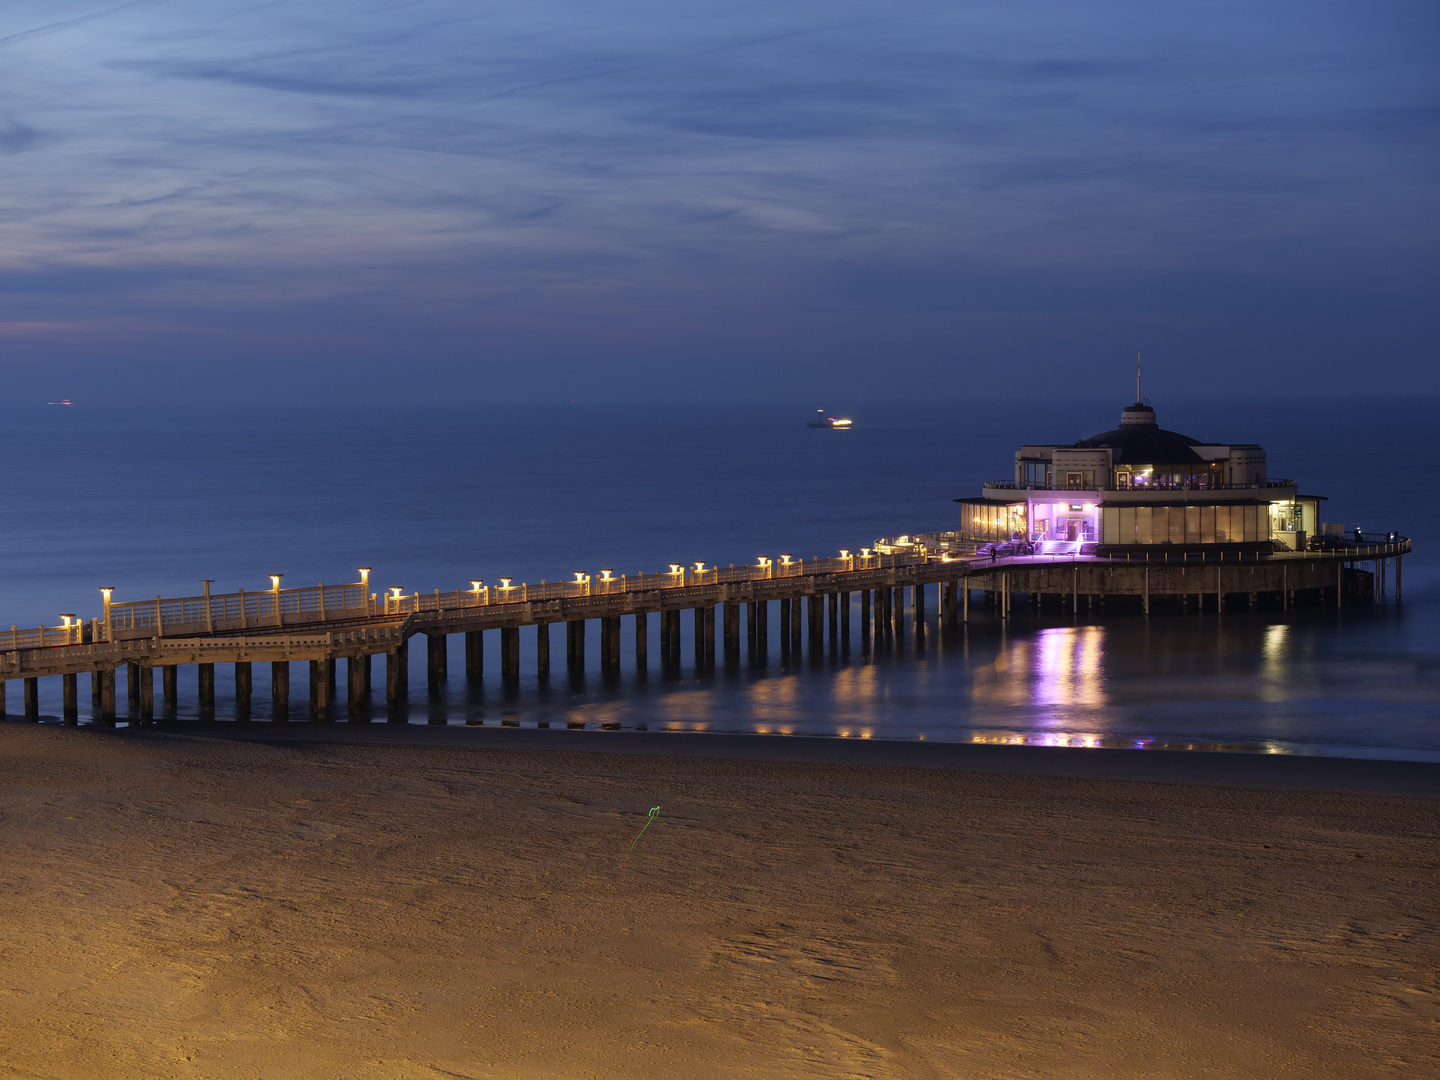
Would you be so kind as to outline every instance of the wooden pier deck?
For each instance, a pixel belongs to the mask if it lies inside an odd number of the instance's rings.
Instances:
[[[942,541],[932,548],[923,536],[831,558],[762,560],[743,568],[672,564],[667,571],[639,576],[577,573],[572,581],[532,585],[503,578],[494,586],[474,578],[469,589],[373,592],[366,567],[359,582],[284,589],[273,574],[270,589],[211,595],[207,581],[200,596],[119,602],[103,587],[103,613],[87,622],[68,617],[62,626],[0,631],[0,715],[5,711],[7,681],[24,681],[24,717],[38,720],[38,679],[61,677],[64,721],[78,722],[78,675],[90,675],[92,717],[103,723],[116,720],[116,673],[127,668],[127,702],[142,723],[176,712],[178,667],[196,666],[201,711],[214,713],[216,664],[234,665],[236,713],[248,716],[252,663],[271,663],[272,716],[284,720],[290,713],[289,664],[309,663],[309,718],[328,721],[336,711],[336,661],[346,661],[346,709],[357,716],[370,707],[372,656],[386,657],[386,707],[397,708],[409,694],[409,639],[425,634],[427,679],[433,685],[448,677],[448,635],[464,633],[466,677],[482,677],[485,633],[499,631],[501,680],[519,681],[521,627],[535,626],[536,670],[542,679],[550,674],[550,625],[565,624],[565,664],[570,671],[584,670],[588,623],[598,621],[602,673],[619,672],[622,618],[633,622],[635,664],[649,664],[650,615],[658,615],[660,666],[671,670],[680,664],[682,613],[692,612],[696,666],[714,666],[718,644],[727,662],[739,661],[742,635],[750,655],[767,653],[771,602],[779,604],[780,654],[822,649],[826,639],[852,641],[852,616],[863,648],[876,636],[924,626],[932,589],[943,625],[969,622],[973,592],[993,617],[1009,619],[1018,596],[1033,608],[1059,605],[1077,615],[1127,607],[1222,611],[1239,598],[1248,604],[1341,603],[1385,594],[1388,574],[1396,600],[1401,596],[1401,559],[1411,548],[1406,538],[1372,538],[1321,552],[1149,552],[1128,557],[956,555],[952,534],[927,534]],[[162,671],[162,693],[157,711],[153,672]]]

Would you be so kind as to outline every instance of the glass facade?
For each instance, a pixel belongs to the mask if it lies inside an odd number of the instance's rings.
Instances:
[[[1231,504],[1203,506],[1102,506],[1102,543],[1109,545],[1138,544],[1189,544],[1263,542],[1272,538],[1270,508],[1256,505]]]
[[[1026,522],[1026,503],[1005,503],[978,499],[965,501],[961,505],[961,539],[987,541],[1021,539],[1025,538]]]

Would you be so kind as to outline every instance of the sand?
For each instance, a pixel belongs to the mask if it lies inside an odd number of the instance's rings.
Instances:
[[[417,746],[246,743],[1,724],[0,1077],[151,1078],[956,1078],[1425,1077],[1440,1075],[1440,799],[1410,796],[1241,789],[1211,785],[818,763]],[[626,848],[655,804],[663,809],[622,870]]]

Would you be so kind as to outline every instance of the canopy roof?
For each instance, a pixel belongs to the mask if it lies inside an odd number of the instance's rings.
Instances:
[[[1145,403],[1137,403],[1122,410],[1121,427],[1078,441],[1076,448],[1111,447],[1114,464],[1177,465],[1203,464],[1204,460],[1193,449],[1200,441],[1181,434],[1161,429],[1157,425],[1153,407]]]

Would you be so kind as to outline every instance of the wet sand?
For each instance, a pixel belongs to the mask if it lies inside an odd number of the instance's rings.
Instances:
[[[961,1078],[1418,1077],[1440,1074],[1440,798],[1109,777],[946,768],[662,755],[665,743],[628,753],[481,747],[221,740],[0,724],[0,824],[6,844],[0,915],[0,1076],[287,1078]],[[655,804],[663,809],[622,870],[627,846]]]

